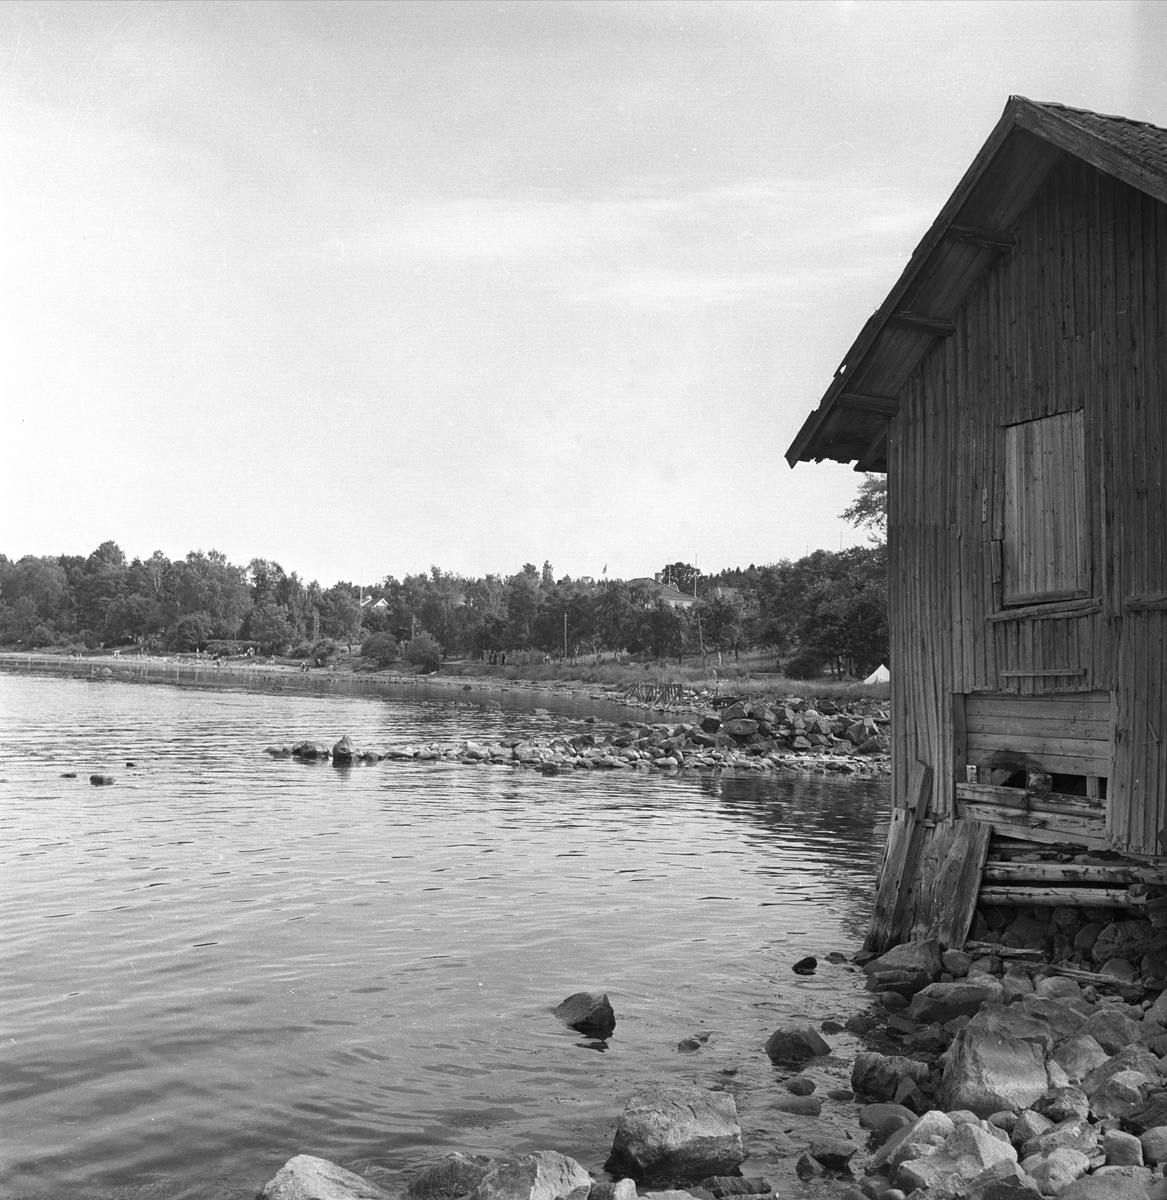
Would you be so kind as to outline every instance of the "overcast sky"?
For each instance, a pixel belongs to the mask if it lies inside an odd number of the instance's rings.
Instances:
[[[842,465],[787,467],[782,454],[1014,93],[1167,124],[1167,5],[1107,3],[435,3],[20,3],[0,5],[0,378],[4,412],[0,488],[0,553],[84,553],[112,538],[131,556],[217,548],[237,562],[265,556],[327,584],[441,567],[477,575],[550,560],[557,574],[638,576],[680,557],[710,571],[863,540],[838,518],[861,478]]]

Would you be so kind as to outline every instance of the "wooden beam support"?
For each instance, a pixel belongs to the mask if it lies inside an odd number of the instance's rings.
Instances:
[[[885,471],[886,465],[888,427],[885,423],[872,439],[857,460],[855,470],[863,472],[873,471],[879,469],[881,463]]]
[[[1096,887],[1006,886],[989,886],[980,888],[978,903],[985,905],[1060,907],[1064,905],[1075,907],[1118,908],[1136,907],[1127,889]]]
[[[845,408],[885,415],[890,417],[899,414],[899,401],[895,398],[848,392],[840,396],[837,403]]]
[[[1120,884],[1143,883],[1167,886],[1167,867],[1158,868],[1131,863],[1099,864],[1063,863],[1050,861],[1028,862],[989,860],[985,866],[983,876],[984,882],[997,884],[1030,883],[1061,884],[1098,884],[1112,886]]]
[[[946,338],[955,334],[955,327],[953,323],[904,310],[892,313],[888,323],[895,326],[939,338]]]
[[[1167,609],[1167,593],[1160,593],[1151,595],[1133,596],[1123,599],[1123,612],[1160,611]]]
[[[953,224],[946,227],[945,236],[953,240],[976,245],[989,249],[1000,251],[1010,251],[1016,247],[1016,238],[1011,235],[960,224]]]

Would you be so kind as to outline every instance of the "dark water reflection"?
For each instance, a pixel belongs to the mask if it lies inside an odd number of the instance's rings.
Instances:
[[[755,1153],[764,1152],[773,1073],[759,1047],[783,1016],[845,1016],[859,1006],[856,979],[841,966],[798,978],[789,966],[804,954],[854,948],[870,908],[874,824],[886,800],[882,785],[792,777],[687,776],[671,779],[584,771],[554,778],[502,768],[404,763],[342,770],[261,756],[263,744],[305,736],[331,741],[344,732],[369,745],[547,731],[578,720],[433,702],[199,693],[164,687],[0,675],[0,936],[6,949],[0,993],[4,1022],[0,1187],[6,1196],[250,1196],[294,1152],[318,1153],[389,1183],[438,1150],[514,1153],[556,1147],[598,1170],[609,1148],[616,1115],[635,1085],[660,1077],[733,1087]],[[554,1022],[548,1009],[574,989],[607,989],[619,1018],[604,1052]],[[703,1029],[713,1035],[698,1055],[677,1054],[677,1041]],[[104,769],[118,776],[114,788],[89,787],[88,774]]]

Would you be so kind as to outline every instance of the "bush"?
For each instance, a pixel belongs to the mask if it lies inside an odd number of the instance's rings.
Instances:
[[[305,642],[294,646],[290,651],[290,657],[309,660],[312,665],[319,666],[324,666],[337,656],[341,649],[340,644],[331,638],[324,638],[313,644]]]
[[[190,652],[204,649],[210,639],[213,626],[211,618],[207,613],[200,611],[181,617],[171,635],[171,647],[178,652]]]
[[[442,649],[438,642],[426,631],[418,630],[410,641],[406,642],[403,653],[406,661],[425,672],[437,671],[442,659]]]
[[[398,659],[398,648],[396,640],[388,632],[378,632],[367,638],[361,646],[361,657],[373,659],[379,667],[386,667]]]
[[[783,668],[783,673],[789,678],[801,681],[807,681],[817,679],[822,673],[823,664],[821,658],[811,652],[803,651],[787,661]]]

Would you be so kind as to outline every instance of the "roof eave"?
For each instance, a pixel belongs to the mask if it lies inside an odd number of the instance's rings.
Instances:
[[[1020,96],[1011,96],[997,124],[917,247],[888,296],[864,326],[842,362],[817,408],[808,414],[785,456],[791,468],[801,461],[822,461],[835,443],[821,446],[819,435],[839,399],[853,379],[934,252],[957,221],[961,211],[1015,129],[1024,130],[1056,148],[1076,156],[1136,188],[1167,203],[1167,181],[1127,153],[1077,125],[1071,117]],[[855,452],[846,461],[862,461],[863,455]]]

